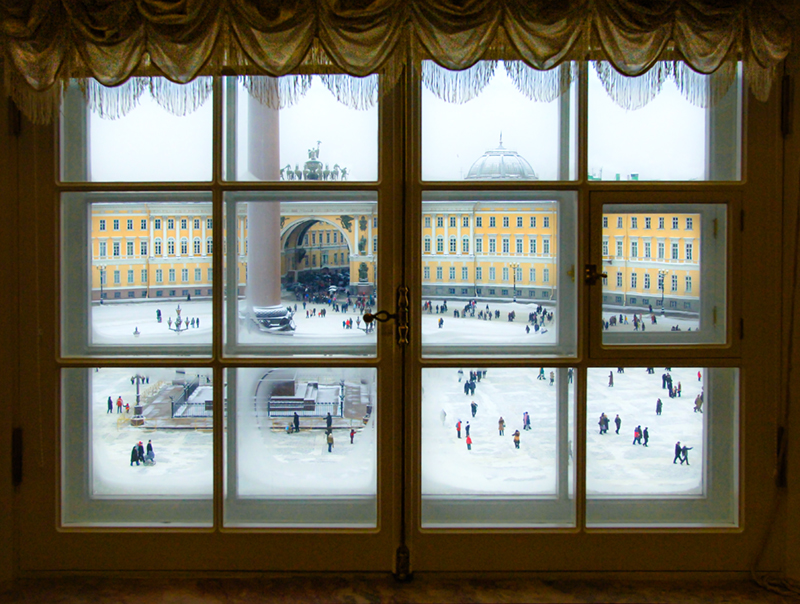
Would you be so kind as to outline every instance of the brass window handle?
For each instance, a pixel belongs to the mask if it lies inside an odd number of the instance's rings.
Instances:
[[[584,268],[584,275],[585,283],[589,285],[596,285],[598,278],[607,278],[608,276],[606,272],[598,273],[597,270],[597,265],[593,264],[587,264]]]
[[[397,291],[397,310],[394,314],[384,310],[380,310],[374,313],[364,313],[363,318],[364,322],[368,324],[374,321],[383,322],[393,319],[397,321],[397,342],[401,345],[407,345],[409,342],[409,289],[405,286],[400,286]]]

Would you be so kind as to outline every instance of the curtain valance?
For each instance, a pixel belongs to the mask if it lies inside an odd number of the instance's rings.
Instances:
[[[204,75],[267,75],[327,71],[360,76],[380,72],[391,85],[410,59],[427,58],[450,70],[466,69],[481,59],[519,61],[523,69],[550,70],[570,60],[595,59],[605,61],[622,76],[639,76],[667,61],[681,60],[697,73],[710,74],[734,60],[743,60],[749,86],[758,99],[767,99],[776,66],[789,52],[791,36],[788,18],[778,2],[746,0],[450,0],[180,0],[3,0],[0,4],[0,46],[6,91],[29,117],[40,123],[51,120],[58,105],[63,85],[72,78],[94,78],[105,87],[118,86],[136,77],[163,76],[175,83],[189,83]],[[366,85],[363,94],[374,94],[374,86]],[[541,79],[523,74],[525,81],[537,82]],[[543,85],[553,87],[552,76]]]

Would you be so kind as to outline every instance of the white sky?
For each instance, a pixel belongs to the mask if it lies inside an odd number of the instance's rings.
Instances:
[[[445,103],[423,88],[423,177],[427,180],[460,180],[485,150],[496,147],[502,131],[504,147],[515,150],[528,160],[541,179],[555,179],[557,161],[557,101],[546,103],[531,102],[516,90],[500,66],[493,80],[478,97],[462,105]],[[704,178],[705,110],[690,105],[669,80],[658,97],[642,109],[631,111],[622,110],[606,94],[593,69],[589,71],[589,171],[609,179],[637,172],[642,180],[691,180]],[[91,113],[91,174],[94,181],[135,180],[209,180],[211,176],[212,103],[208,102],[196,112],[184,117],[171,116],[145,94],[139,107],[120,120],[108,120]],[[320,160],[332,167],[335,162],[349,169],[349,180],[374,180],[377,176],[378,110],[357,111],[340,104],[317,78],[300,103],[281,112],[281,166],[301,164],[308,159],[308,150],[321,140]],[[239,166],[246,166],[246,143],[239,137]],[[240,103],[240,123],[246,119],[246,103]],[[242,100],[247,93],[240,89]]]

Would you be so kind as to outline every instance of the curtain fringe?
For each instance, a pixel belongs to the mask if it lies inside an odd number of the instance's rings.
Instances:
[[[519,91],[529,99],[538,102],[549,103],[568,91],[577,73],[577,66],[571,62],[564,63],[556,68],[544,71],[535,69],[520,61],[504,61],[503,65],[507,74]]]
[[[467,69],[458,71],[453,71],[446,69],[431,61],[425,61],[422,68],[421,79],[426,88],[439,98],[447,102],[457,104],[463,104],[477,97],[485,87],[489,84],[495,73],[498,61],[482,61]]]
[[[252,97],[262,104],[273,109],[283,109],[292,106],[305,96],[311,86],[312,76],[308,75],[296,75],[276,78],[265,76],[241,76],[239,80]]]

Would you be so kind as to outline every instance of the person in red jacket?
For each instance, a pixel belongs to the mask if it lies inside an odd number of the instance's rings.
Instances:
[[[472,440],[470,436],[467,436],[466,438],[466,442],[468,450],[471,450]]]
[[[459,419],[456,425],[457,435],[458,439],[462,438],[461,437],[461,427],[462,423]]]
[[[356,433],[354,429],[351,429],[350,434],[351,445],[352,443],[353,445],[353,440]]]

